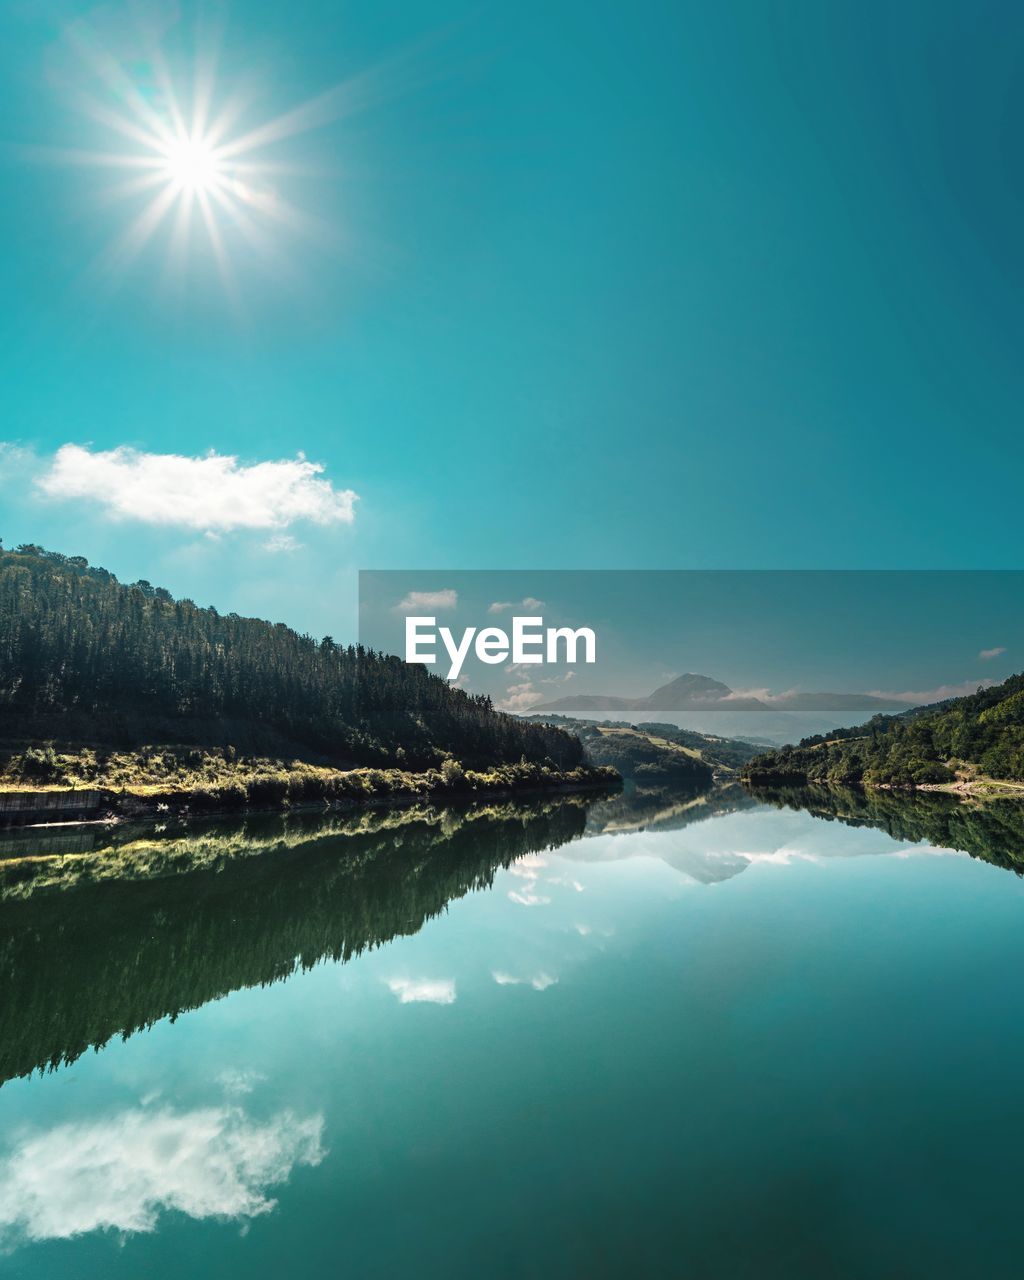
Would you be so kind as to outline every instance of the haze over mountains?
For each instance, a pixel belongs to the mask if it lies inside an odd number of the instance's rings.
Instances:
[[[638,712],[646,719],[664,720],[687,729],[729,737],[754,737],[783,743],[852,723],[879,713],[893,714],[907,710],[909,703],[862,693],[828,692],[794,692],[772,697],[770,701],[750,694],[736,693],[722,682],[698,673],[685,673],[654,690],[649,696],[637,698],[608,695],[574,695],[529,707],[530,714],[549,712],[598,719],[635,719]]]

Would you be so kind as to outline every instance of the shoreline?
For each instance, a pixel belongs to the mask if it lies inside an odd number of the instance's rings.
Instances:
[[[998,779],[985,776],[961,779],[947,783],[921,783],[910,785],[897,785],[890,783],[868,783],[861,780],[834,780],[810,779],[802,775],[756,775],[743,777],[741,781],[748,786],[775,787],[792,786],[815,787],[849,787],[867,791],[942,794],[951,795],[963,800],[980,800],[1024,798],[1024,782]]]
[[[310,812],[355,813],[366,810],[423,804],[511,798],[522,795],[573,794],[619,790],[622,778],[613,770],[583,766],[570,771],[555,771],[532,765],[508,765],[484,773],[468,770],[447,780],[438,770],[425,773],[372,769],[302,773],[282,778],[255,773],[251,777],[203,788],[145,786],[116,789],[106,787],[0,786],[0,829],[52,829],[170,818]],[[281,793],[272,799],[270,790]]]

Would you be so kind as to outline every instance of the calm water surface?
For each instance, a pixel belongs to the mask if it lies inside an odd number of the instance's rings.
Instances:
[[[694,802],[513,805],[499,813],[376,817],[358,831],[332,820],[250,823],[53,863],[50,886],[8,876],[0,914],[0,959],[3,963],[0,1113],[0,1273],[37,1278],[379,1276],[1007,1277],[1020,1275],[1024,1225],[1014,1203],[1024,1153],[1024,1104],[1018,1082],[1024,1055],[1024,882],[1003,865],[1021,854],[1024,819],[1012,805],[980,819],[937,801],[831,799],[815,812],[729,792]],[[132,879],[99,879],[101,863]]]

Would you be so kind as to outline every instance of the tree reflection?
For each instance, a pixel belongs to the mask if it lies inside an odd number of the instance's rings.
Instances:
[[[0,863],[0,967],[4,992],[0,1008],[0,1080],[73,1061],[85,1051],[243,987],[269,984],[326,959],[344,961],[397,936],[415,933],[454,899],[492,884],[496,871],[526,854],[551,849],[579,837],[584,831],[585,803],[571,798],[454,810],[425,809],[362,815],[346,822],[319,818],[262,818],[238,827],[112,840],[101,833],[94,850],[47,858],[39,853]]]

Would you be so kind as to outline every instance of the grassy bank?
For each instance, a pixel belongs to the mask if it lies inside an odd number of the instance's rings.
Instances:
[[[950,794],[964,798],[985,799],[1008,798],[1024,798],[1024,782],[990,777],[968,765],[955,769],[954,781],[939,783],[919,783],[915,789]]]
[[[818,776],[796,769],[781,769],[754,768],[745,772],[743,781],[756,787],[817,786],[823,787],[834,786],[851,787],[870,792],[921,792],[951,795],[963,799],[1024,799],[1024,781],[991,777],[973,765],[965,762],[950,761],[943,767],[948,779],[944,781],[906,780],[898,782],[876,780],[870,777],[836,777]]]
[[[90,807],[117,817],[169,811],[208,812],[287,808],[301,804],[348,808],[371,804],[510,794],[524,791],[601,789],[620,783],[615,770],[580,766],[566,770],[529,762],[496,766],[485,771],[467,770],[455,759],[445,759],[440,768],[417,772],[393,768],[340,769],[298,761],[236,757],[232,751],[209,751],[188,747],[145,748],[137,751],[105,751],[96,747],[62,750],[50,746],[9,752],[0,764],[0,793],[20,797],[24,805],[37,796],[41,811],[55,804],[57,793],[92,793]]]

